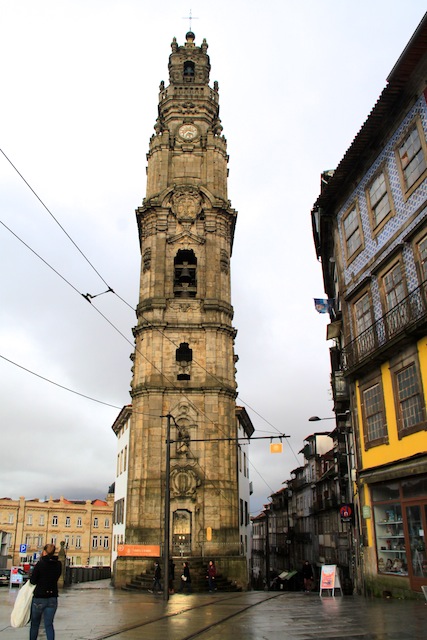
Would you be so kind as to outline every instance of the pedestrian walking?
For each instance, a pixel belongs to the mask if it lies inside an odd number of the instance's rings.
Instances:
[[[162,592],[162,588],[160,580],[161,580],[161,570],[159,562],[155,562],[154,569],[154,573],[152,589],[148,589],[150,593],[160,593]]]
[[[186,589],[187,589],[187,593],[191,593],[192,592],[191,581],[190,569],[189,568],[188,562],[184,562],[183,565],[183,571],[181,577],[181,583],[179,591],[182,592]]]
[[[215,564],[213,560],[212,559],[209,563],[207,572],[208,584],[209,592],[216,591],[217,589],[216,582],[216,578],[217,572]]]
[[[313,569],[310,563],[306,560],[303,565],[302,568],[302,574],[304,585],[304,590],[307,594],[311,591],[313,584],[314,575],[313,573]]]
[[[58,581],[62,571],[62,565],[58,558],[55,554],[56,548],[54,544],[46,544],[43,549],[41,558],[35,566],[30,579],[31,584],[36,585],[34,590],[31,611],[30,640],[37,640],[42,617],[43,617],[46,636],[47,640],[55,640],[55,634],[53,622],[58,603]]]

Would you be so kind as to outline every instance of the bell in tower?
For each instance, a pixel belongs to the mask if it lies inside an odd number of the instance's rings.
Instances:
[[[230,266],[237,213],[231,207],[227,191],[228,155],[219,115],[218,82],[210,87],[210,63],[205,40],[197,47],[194,33],[189,31],[182,46],[173,38],[169,60],[169,84],[160,83],[158,116],[148,149],[146,196],[136,213],[142,259],[131,387],[131,405],[122,410],[113,426],[118,439],[118,453],[126,451],[125,471],[118,465],[115,500],[119,516],[115,516],[114,537],[122,542],[115,558],[115,586],[121,586],[152,564],[152,558],[143,555],[154,549],[160,560],[165,554],[166,536],[169,547],[167,555],[203,565],[214,557],[223,574],[245,589],[248,582],[248,566],[250,551],[248,444],[254,429],[245,410],[236,406],[236,394],[233,312],[231,301]],[[170,439],[166,442],[167,423],[171,428]]]

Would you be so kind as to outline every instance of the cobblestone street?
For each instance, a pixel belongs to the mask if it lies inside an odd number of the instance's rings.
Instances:
[[[202,640],[280,640],[339,639],[354,640],[425,640],[427,624],[427,607],[423,600],[412,601],[375,599],[369,600],[356,596],[329,598],[320,598],[318,594],[261,592],[174,595],[165,604],[161,595],[155,596],[148,593],[129,593],[112,589],[107,581],[76,585],[61,594],[55,622],[56,640],[102,640],[106,638],[133,640],[148,637],[152,640],[183,640],[196,637]],[[0,592],[0,640],[28,640],[29,628],[15,629],[10,628],[10,614],[17,592],[3,588]]]

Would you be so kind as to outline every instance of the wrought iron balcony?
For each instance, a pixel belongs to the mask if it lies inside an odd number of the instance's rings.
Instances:
[[[386,360],[388,347],[393,345],[404,337],[412,334],[416,335],[427,321],[427,304],[426,299],[427,281],[425,281],[398,304],[394,307],[343,348],[343,370],[348,374],[376,358],[380,361]]]

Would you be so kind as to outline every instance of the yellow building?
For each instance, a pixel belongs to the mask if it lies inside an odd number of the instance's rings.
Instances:
[[[351,430],[350,464],[356,510],[355,551],[359,590],[380,595],[385,592],[405,597],[427,583],[427,561],[425,533],[427,529],[427,296],[427,94],[425,84],[427,73],[427,17],[424,17],[387,79],[386,87],[335,171],[322,174],[322,191],[312,210],[313,232],[317,254],[321,261],[331,321],[327,337],[335,342],[331,349],[332,379],[337,422],[344,415]],[[338,397],[344,381],[347,392]]]
[[[7,498],[0,499],[0,528],[5,534],[5,550],[8,557],[8,565],[18,565],[24,563],[34,563],[38,558],[45,544],[52,543],[59,548],[62,540],[65,544],[65,550],[70,565],[110,566],[113,511],[114,496],[109,494],[106,500],[71,501],[64,498],[41,501],[37,499],[27,500],[22,496],[18,501]]]

